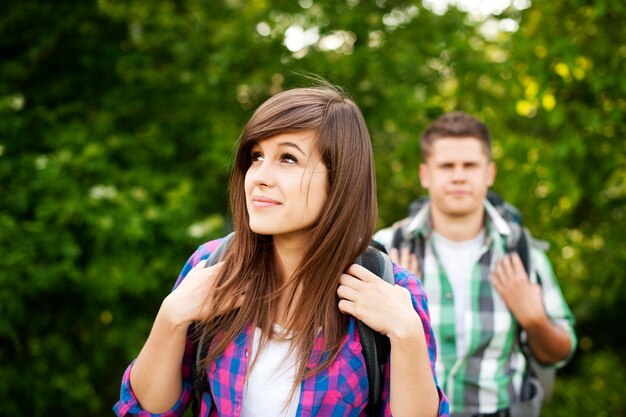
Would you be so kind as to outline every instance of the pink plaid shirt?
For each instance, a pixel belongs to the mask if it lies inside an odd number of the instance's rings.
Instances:
[[[326,370],[305,380],[301,383],[299,404],[297,410],[297,417],[319,416],[338,417],[349,417],[365,416],[364,410],[368,400],[368,379],[359,335],[354,318],[350,318],[348,329],[343,345],[338,356]],[[210,392],[204,393],[200,409],[200,417],[236,417],[240,415],[250,350],[254,332],[253,326],[247,326],[227,347],[224,353],[209,366],[208,373]],[[193,395],[191,368],[193,357],[193,345],[188,338],[182,366],[183,388],[179,399],[172,409],[162,414],[153,414],[142,410],[132,390],[129,379],[132,362],[123,375],[120,399],[113,408],[117,416],[162,417],[182,416],[191,402]],[[414,307],[421,319],[424,327],[433,378],[436,353],[435,339],[430,325],[426,297],[420,282],[410,273],[404,269],[394,265],[395,282],[411,292]],[[176,287],[190,270],[202,259],[206,259],[219,243],[219,239],[202,244],[189,259],[176,282]],[[322,360],[325,354],[323,348],[325,339],[320,335],[317,339],[308,364],[312,368]],[[383,402],[381,416],[391,417],[389,403],[389,363],[387,363],[382,398]],[[449,413],[448,400],[437,385],[440,399],[439,416],[447,417]]]

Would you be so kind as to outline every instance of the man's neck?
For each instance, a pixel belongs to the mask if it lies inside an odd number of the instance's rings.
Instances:
[[[451,216],[444,213],[431,206],[431,217],[433,229],[438,233],[449,240],[458,242],[470,240],[476,237],[480,232],[483,227],[484,221],[484,210],[479,210],[464,216]]]

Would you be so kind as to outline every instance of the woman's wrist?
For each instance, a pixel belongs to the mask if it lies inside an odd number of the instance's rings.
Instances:
[[[404,344],[409,343],[413,344],[417,342],[425,341],[423,328],[421,320],[417,314],[413,314],[408,317],[403,318],[405,319],[396,321],[395,323],[391,328],[387,335],[389,337],[391,344]]]
[[[163,301],[157,315],[157,320],[161,322],[165,326],[171,327],[173,330],[182,329],[186,330],[193,320],[186,318],[182,312],[177,299],[176,299],[171,292]]]

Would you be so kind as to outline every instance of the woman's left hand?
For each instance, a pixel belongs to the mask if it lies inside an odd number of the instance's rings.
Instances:
[[[412,332],[417,327],[423,331],[420,318],[413,306],[409,290],[398,285],[392,285],[386,282],[362,266],[353,263],[340,278],[337,293],[340,299],[338,306],[342,313],[349,314],[360,320],[372,329],[389,337],[400,332]]]

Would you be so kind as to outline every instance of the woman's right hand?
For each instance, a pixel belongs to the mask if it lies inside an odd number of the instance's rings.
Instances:
[[[202,260],[190,271],[174,291],[171,292],[165,299],[163,303],[164,312],[173,324],[186,326],[195,321],[200,321],[206,318],[210,309],[212,302],[212,292],[217,277],[223,265],[223,261],[206,268],[206,261]]]

